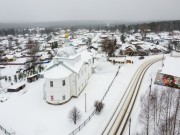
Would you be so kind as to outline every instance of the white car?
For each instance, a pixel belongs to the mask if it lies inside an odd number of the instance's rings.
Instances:
[[[9,98],[4,96],[0,98],[0,102],[3,102],[9,100],[7,99]]]

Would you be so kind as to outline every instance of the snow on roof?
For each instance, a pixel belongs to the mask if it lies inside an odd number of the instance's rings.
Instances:
[[[168,57],[167,56],[164,62],[164,67],[162,69],[162,73],[171,75],[175,76],[180,77],[180,69],[179,71],[180,63],[180,58]]]
[[[59,49],[57,54],[58,54],[59,57],[68,57],[68,56],[76,54],[76,52],[73,47],[69,46],[68,47],[64,47]]]
[[[19,82],[21,83],[17,83],[7,88],[10,89],[16,89],[20,87],[22,87],[20,86],[27,84],[24,82]]]
[[[160,39],[159,35],[158,35],[154,33],[149,33],[145,36],[148,37],[151,39],[155,40],[159,40]]]
[[[15,58],[14,57],[14,55],[6,55],[6,58],[11,59]]]
[[[21,57],[22,56],[21,53],[16,53],[15,56],[17,57]]]
[[[60,64],[55,67],[45,72],[45,78],[52,79],[58,79],[65,78],[71,75],[73,72],[67,68]]]
[[[134,51],[136,51],[136,47],[133,45],[129,45],[131,46],[127,46],[126,49],[130,48]]]
[[[128,56],[127,55],[126,60],[132,60],[132,57]]]
[[[121,50],[126,50],[127,47],[132,45],[128,43],[124,43],[126,44],[122,44]]]
[[[5,68],[5,66],[4,65],[0,65],[0,68]]]
[[[99,37],[103,38],[107,38],[108,36],[104,34],[103,34]]]
[[[80,61],[79,61],[72,65],[71,63],[65,62],[64,64],[68,66],[70,68],[77,73],[79,72],[81,68],[84,63],[89,61],[89,59],[92,59],[92,54],[86,50],[82,51],[80,54],[81,58]]]
[[[109,60],[113,60],[123,62],[126,60],[126,57],[110,57]]]
[[[44,54],[39,58],[42,59],[46,59],[50,58],[49,54]]]
[[[31,78],[37,76],[37,74],[33,74],[33,75],[27,77],[27,78]]]
[[[68,76],[74,72],[77,73],[79,73],[80,70],[83,65],[84,64],[89,62],[89,59],[92,59],[92,53],[88,52],[85,48],[81,50],[79,50],[77,51],[79,52],[74,55],[73,55],[66,57],[54,57],[54,59],[59,59],[59,63],[55,63],[57,64],[59,68],[57,69],[56,65],[53,62],[53,60],[49,65],[48,63],[48,67],[46,67],[46,69],[50,69],[46,71],[45,76],[47,78],[63,78]],[[60,69],[61,67],[61,71]]]

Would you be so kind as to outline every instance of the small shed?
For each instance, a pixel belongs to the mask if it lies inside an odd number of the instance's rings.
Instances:
[[[133,63],[132,57],[126,57],[126,63],[134,64]]]
[[[4,69],[6,67],[4,65],[0,65],[0,69]]]
[[[117,63],[124,64],[125,62],[126,57],[124,56],[120,57],[110,57],[109,56],[108,61],[115,63],[113,64]]]
[[[17,83],[9,87],[8,87],[7,91],[10,92],[17,92],[23,89],[25,86],[26,85],[25,82],[20,82],[22,83]]]
[[[27,78],[27,82],[30,82],[28,83],[33,82],[37,80],[38,80],[38,74],[33,74],[35,75],[32,75],[28,77]]]

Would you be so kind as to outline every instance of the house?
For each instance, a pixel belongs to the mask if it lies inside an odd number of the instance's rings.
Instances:
[[[11,62],[16,60],[16,59],[15,55],[6,55],[4,58],[6,62]]]
[[[108,61],[115,63],[117,63],[124,64],[126,60],[126,56],[122,56],[120,57],[110,57],[109,56]]]
[[[87,84],[92,72],[93,61],[91,53],[86,50],[83,50],[79,52],[77,52],[71,47],[63,47],[65,48],[61,48],[56,57],[54,57],[45,70],[44,77],[45,77],[44,92],[44,98],[48,103],[53,104],[62,104],[68,102],[72,97],[76,97],[80,94]]]
[[[132,57],[126,57],[126,63],[134,64],[133,63]]]
[[[151,52],[157,54],[162,51],[159,49],[157,49],[159,48],[155,46],[151,46],[150,49]]]
[[[6,67],[4,65],[0,65],[0,69],[4,69]]]
[[[30,83],[35,81],[38,80],[38,76],[39,75],[35,74],[33,75],[32,75],[28,77],[27,78],[27,82],[29,82]]]
[[[8,87],[7,91],[10,92],[17,92],[23,89],[25,86],[26,85],[25,82],[20,82],[22,83],[17,83],[9,87]]]
[[[132,56],[136,54],[137,52],[135,47],[131,45],[131,46],[126,47],[125,51],[125,55]]]

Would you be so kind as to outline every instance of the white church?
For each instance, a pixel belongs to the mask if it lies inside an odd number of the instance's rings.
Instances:
[[[90,77],[92,73],[93,62],[93,58],[91,53],[86,50],[83,50],[79,52],[77,52],[71,47],[64,47],[66,48],[61,48],[58,52],[57,56],[53,58],[51,62],[47,67],[44,75],[45,79],[44,90],[44,98],[48,103],[53,104],[62,104],[67,102],[73,97],[78,97],[78,96],[82,91],[87,84]]]

